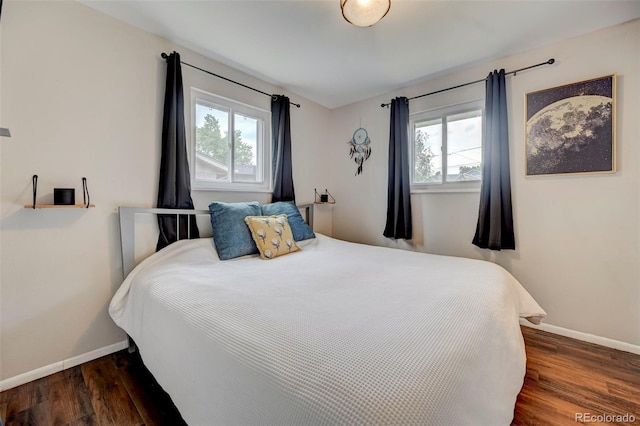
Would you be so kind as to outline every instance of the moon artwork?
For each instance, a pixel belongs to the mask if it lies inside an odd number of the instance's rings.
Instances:
[[[615,172],[614,111],[615,75],[526,94],[526,175],[564,174],[571,173]]]

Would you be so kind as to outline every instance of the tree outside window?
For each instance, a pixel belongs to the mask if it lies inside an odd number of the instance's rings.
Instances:
[[[411,171],[411,184],[415,188],[421,185],[431,185],[436,184],[441,186],[466,182],[477,182],[481,180],[482,140],[482,128],[483,112],[479,101],[473,103],[469,103],[425,112],[412,115],[410,122],[411,128],[411,163],[413,167]]]
[[[192,88],[192,165],[191,169],[193,176],[192,187],[196,189],[210,189],[250,191],[268,191],[270,187],[269,172],[270,159],[269,140],[269,128],[270,114],[266,111],[197,90]]]

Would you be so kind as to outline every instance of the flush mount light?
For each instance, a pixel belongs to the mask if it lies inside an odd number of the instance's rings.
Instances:
[[[345,20],[354,25],[362,27],[368,27],[373,25],[382,19],[388,12],[390,8],[390,4],[391,0],[340,0],[342,13]]]

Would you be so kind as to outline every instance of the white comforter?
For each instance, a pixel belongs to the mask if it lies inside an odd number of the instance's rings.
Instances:
[[[170,396],[189,425],[287,425],[336,424],[509,425],[525,372],[525,353],[518,317],[542,318],[546,314],[514,278],[500,266],[487,262],[354,244],[319,235],[317,239],[301,242],[302,251],[267,261],[253,256],[220,262],[211,239],[178,242],[145,260],[131,273],[114,296],[110,306],[111,317],[136,341],[144,362]]]

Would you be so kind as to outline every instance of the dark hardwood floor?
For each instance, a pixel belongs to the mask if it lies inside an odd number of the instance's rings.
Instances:
[[[169,397],[162,389],[144,366],[137,352],[131,355],[125,350],[95,360],[0,393],[0,416],[6,426],[15,425],[68,425],[72,426],[89,425],[113,425],[117,426],[134,425],[184,425],[185,423]]]
[[[570,339],[523,326],[527,352],[527,372],[524,385],[519,395],[512,425],[572,425],[605,419],[597,424],[640,425],[640,356]],[[181,425],[185,424],[171,400],[155,381],[136,354],[122,351],[0,393],[0,417],[6,426],[19,425]],[[603,415],[622,417],[597,418]],[[582,414],[582,422],[575,417]]]

